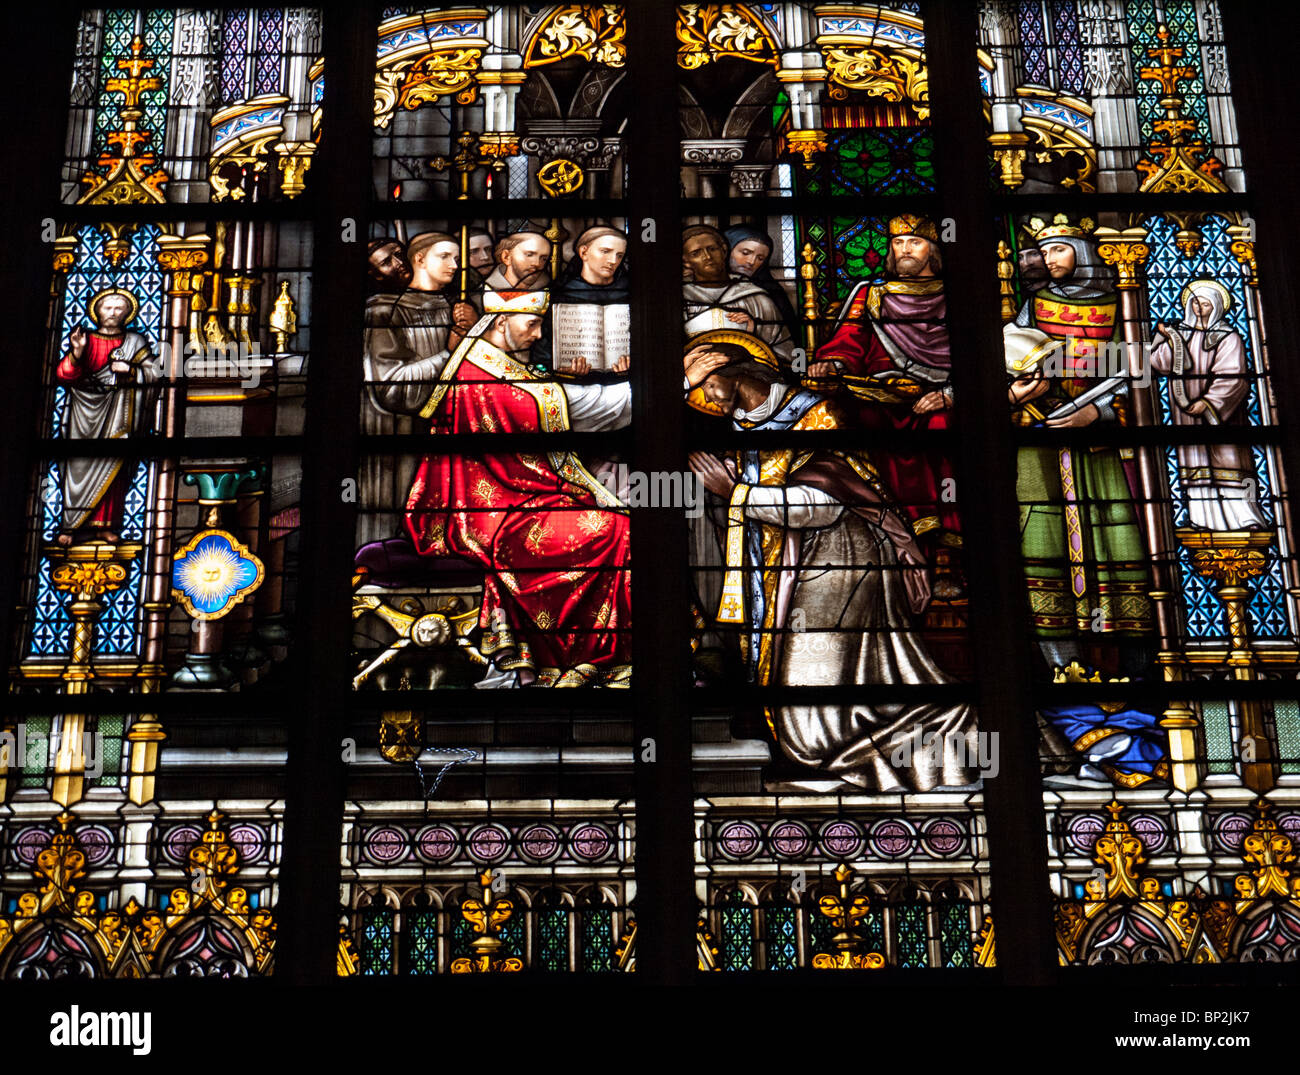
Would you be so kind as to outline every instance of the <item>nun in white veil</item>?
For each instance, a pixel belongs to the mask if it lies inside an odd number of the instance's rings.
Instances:
[[[1150,356],[1154,370],[1167,377],[1172,423],[1176,426],[1246,426],[1251,373],[1244,340],[1224,319],[1232,300],[1227,288],[1215,281],[1201,278],[1186,285],[1181,296],[1186,317],[1179,326],[1156,324],[1158,337]],[[1192,528],[1216,531],[1266,530],[1270,524],[1259,509],[1259,488],[1249,443],[1243,427],[1243,443],[1179,446],[1175,452]]]

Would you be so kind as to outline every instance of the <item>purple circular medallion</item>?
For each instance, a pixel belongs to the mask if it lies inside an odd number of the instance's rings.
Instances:
[[[923,845],[928,854],[941,859],[960,853],[965,843],[966,833],[962,826],[951,818],[940,817],[929,820],[923,827]]]
[[[416,840],[416,846],[419,856],[431,862],[441,863],[454,858],[457,852],[459,840],[457,833],[447,826],[435,824],[422,829]]]
[[[87,866],[94,867],[101,865],[111,857],[114,843],[114,837],[112,831],[100,825],[84,825],[77,829],[76,838],[85,853]]]
[[[239,849],[242,863],[247,864],[255,862],[261,857],[265,846],[265,836],[259,827],[245,823],[232,826],[229,831],[229,840]]]
[[[470,833],[468,843],[468,851],[471,858],[478,863],[488,863],[498,861],[508,853],[510,845],[510,836],[507,830],[495,824],[487,824],[479,827]]]
[[[370,860],[379,865],[389,865],[400,861],[407,856],[407,834],[394,826],[380,826],[369,830],[365,837],[365,853]]]
[[[593,823],[585,823],[570,831],[568,841],[572,854],[587,861],[596,861],[608,854],[612,845],[612,838],[604,828]]]
[[[1142,842],[1148,854],[1155,854],[1161,851],[1167,843],[1169,836],[1166,824],[1158,817],[1142,814],[1127,818],[1130,829]]]
[[[1244,838],[1250,829],[1252,824],[1252,819],[1244,814],[1224,814],[1219,817],[1214,825],[1214,835],[1217,841],[1226,849],[1233,852],[1239,852]]]
[[[19,862],[27,866],[34,864],[40,852],[50,845],[51,839],[50,833],[38,827],[30,827],[20,831],[13,842],[14,853]]]
[[[561,850],[561,841],[558,831],[547,825],[537,824],[528,828],[520,835],[518,843],[525,858],[535,862],[544,862],[555,858]]]
[[[201,839],[202,831],[195,825],[188,824],[175,826],[167,833],[164,843],[164,854],[175,863],[184,863],[191,847]]]
[[[910,856],[916,841],[916,831],[906,822],[896,819],[885,819],[876,823],[872,828],[870,838],[871,844],[875,852],[882,857],[894,859]]]
[[[843,820],[835,820],[827,823],[821,828],[820,841],[822,850],[829,858],[849,858],[858,854],[863,844],[862,833],[856,824]]]
[[[784,858],[792,858],[801,857],[807,854],[812,845],[811,833],[807,826],[799,822],[791,820],[781,820],[770,826],[767,833],[769,845],[775,854]]]
[[[758,827],[749,821],[735,820],[726,823],[720,828],[717,838],[717,846],[724,857],[735,859],[745,859],[756,853],[760,847],[761,837]]]
[[[1089,814],[1080,814],[1070,819],[1067,832],[1069,842],[1080,854],[1091,855],[1096,842],[1104,830],[1105,824],[1101,816]]]

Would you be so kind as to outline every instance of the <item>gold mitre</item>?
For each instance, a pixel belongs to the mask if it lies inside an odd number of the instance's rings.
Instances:
[[[1031,218],[1027,225],[1027,231],[1036,243],[1040,244],[1062,238],[1086,238],[1096,227],[1095,221],[1088,217],[1081,218],[1077,224],[1072,224],[1065,213],[1058,213],[1052,219],[1050,224],[1040,217]]]
[[[915,235],[936,243],[940,240],[934,223],[926,216],[916,214],[904,213],[891,218],[888,223],[888,230],[890,237],[908,236]]]
[[[484,312],[488,314],[533,314],[540,315],[546,312],[549,302],[549,294],[544,291],[486,291],[483,296]]]

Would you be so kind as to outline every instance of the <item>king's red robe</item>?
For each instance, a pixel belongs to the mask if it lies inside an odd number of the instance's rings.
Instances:
[[[928,278],[921,281],[892,281],[858,291],[835,334],[815,352],[814,361],[840,362],[845,386],[857,397],[857,421],[863,427],[880,430],[944,430],[950,427],[948,409],[918,415],[912,412],[913,399],[898,403],[883,401],[873,389],[882,383],[877,376],[887,372],[916,381],[923,395],[946,384],[951,362],[945,303],[941,280]],[[960,533],[959,515],[950,495],[946,503],[944,479],[953,477],[951,462],[942,451],[888,451],[871,454],[884,482],[907,513],[917,535],[940,529],[956,534]]]
[[[481,567],[486,574],[479,622],[484,634],[481,648],[502,669],[530,669],[542,686],[626,685],[630,677],[629,517],[616,498],[569,451],[532,454],[430,455],[419,464],[406,505],[406,526],[420,555],[460,558]],[[560,383],[535,379],[537,375],[482,339],[470,338],[452,356],[421,415],[431,419],[433,433],[557,432],[570,429],[567,398]]]

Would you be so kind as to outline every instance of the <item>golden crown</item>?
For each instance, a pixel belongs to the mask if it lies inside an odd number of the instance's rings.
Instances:
[[[935,225],[928,217],[916,214],[901,214],[889,219],[888,228],[890,238],[908,235],[916,235],[937,243],[938,235]]]
[[[1041,243],[1062,237],[1084,238],[1092,232],[1097,225],[1091,217],[1082,217],[1077,224],[1072,224],[1065,213],[1058,213],[1052,219],[1050,224],[1040,217],[1031,218],[1027,226],[1027,231],[1036,243]]]

